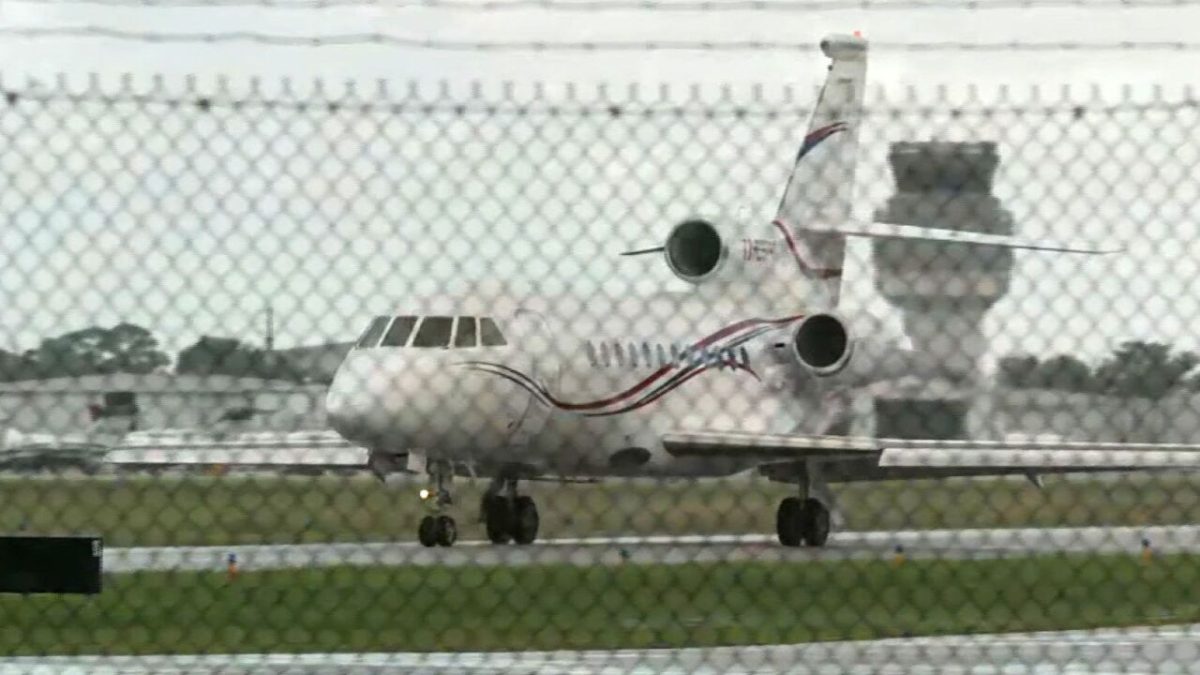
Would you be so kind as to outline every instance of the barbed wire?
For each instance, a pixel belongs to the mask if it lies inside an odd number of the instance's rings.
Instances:
[[[0,37],[28,39],[57,38],[100,38],[162,44],[246,42],[274,46],[329,46],[374,45],[435,50],[492,52],[507,51],[732,51],[810,51],[814,46],[808,41],[779,41],[773,40],[717,41],[698,40],[686,41],[482,41],[421,38],[376,32],[317,35],[286,35],[244,31],[211,32],[199,33],[139,31],[96,25],[79,26],[23,27],[12,26],[0,27]],[[926,42],[872,41],[871,48],[877,50],[920,52],[946,52],[1139,51],[1148,50],[1191,51],[1200,50],[1200,41],[1045,42],[962,42],[958,41]]]
[[[454,10],[489,11],[528,9],[590,12],[612,10],[694,11],[783,11],[920,10],[931,9],[972,11],[1002,9],[1075,8],[1141,9],[1150,8],[1200,6],[1196,0],[973,0],[959,3],[950,3],[939,0],[667,0],[470,0],[6,0],[12,2],[46,5],[78,4],[159,8],[248,7],[266,7],[282,9],[330,9],[350,7],[421,8]]]
[[[256,96],[235,97],[198,94],[182,96],[139,94],[129,90],[102,94],[95,91],[73,92],[64,90],[0,88],[1,103],[12,106],[26,101],[44,103],[62,102],[79,103],[158,105],[172,108],[193,107],[201,111],[258,109],[306,112],[325,111],[329,113],[354,112],[365,114],[446,113],[460,116],[469,114],[523,116],[594,117],[666,117],[751,118],[808,117],[813,113],[810,106],[764,105],[641,104],[611,101],[592,103],[567,102],[556,104],[502,104],[476,100],[470,103],[452,100],[428,101],[369,100],[355,93],[353,86],[347,84],[345,97],[301,100],[293,98]],[[1069,114],[1078,118],[1091,114],[1111,115],[1126,112],[1175,112],[1200,109],[1200,100],[1188,97],[1178,100],[1158,100],[1141,103],[1095,104],[1084,103],[956,106],[910,105],[906,106],[868,105],[864,107],[864,117],[873,118],[940,114],[950,116],[1048,115]],[[379,98],[389,96],[384,82],[380,82]]]

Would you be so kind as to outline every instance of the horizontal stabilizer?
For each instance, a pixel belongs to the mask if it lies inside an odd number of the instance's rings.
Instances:
[[[1120,253],[1124,248],[1116,245],[1101,246],[1088,242],[1068,242],[1043,239],[1035,239],[1006,235],[990,234],[949,229],[877,222],[851,221],[831,224],[819,223],[792,228],[800,232],[827,233],[874,238],[883,238],[954,243],[1011,248],[1076,253],[1099,254]]]
[[[652,254],[661,254],[665,252],[665,246],[660,245],[656,245],[640,249],[622,252],[620,255],[625,256],[634,256]]]

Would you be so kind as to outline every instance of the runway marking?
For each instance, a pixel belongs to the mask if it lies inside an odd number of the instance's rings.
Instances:
[[[890,558],[901,545],[907,559],[978,559],[1046,554],[1058,552],[1140,553],[1143,539],[1148,539],[1156,552],[1200,552],[1200,526],[1179,526],[1113,527],[843,532],[832,535],[826,548],[788,548],[778,545],[773,535],[751,534],[627,537],[598,537],[550,539],[526,546],[508,545],[497,546],[485,541],[465,541],[448,548],[425,548],[414,542],[383,542],[318,544],[123,548],[105,549],[103,563],[104,571],[118,573],[147,570],[225,570],[229,554],[236,555],[240,571],[333,566],[423,565],[428,566],[567,564],[586,566],[648,563],[669,564],[747,560],[786,561]]]
[[[606,673],[727,673],[734,675],[754,673],[869,673],[873,675],[929,672],[975,674],[1058,672],[1117,673],[1121,674],[1194,672],[1200,661],[1200,624],[1174,626],[1005,634],[990,634],[757,646],[666,649],[529,652],[268,654],[22,657],[0,659],[0,674],[39,675],[43,673],[136,674],[174,672],[269,673],[340,673],[348,671],[377,673],[501,673],[505,672]]]

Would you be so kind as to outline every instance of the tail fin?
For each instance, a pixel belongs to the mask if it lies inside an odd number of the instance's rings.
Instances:
[[[873,238],[894,238],[1008,248],[1075,253],[1100,254],[1120,252],[1123,246],[983,234],[928,227],[857,221],[851,216],[867,68],[867,43],[862,37],[833,35],[821,40],[821,49],[831,60],[829,71],[776,215],[774,222],[802,274],[813,280],[823,294],[819,299],[830,309],[836,308],[840,297],[846,239],[850,236]]]
[[[787,243],[796,262],[804,274],[819,281],[830,307],[836,306],[839,299],[846,237],[840,232],[814,232],[803,229],[804,224],[818,222],[840,223],[850,220],[867,68],[867,43],[862,37],[833,35],[821,40],[820,47],[831,63],[807,132],[797,156],[774,221]]]

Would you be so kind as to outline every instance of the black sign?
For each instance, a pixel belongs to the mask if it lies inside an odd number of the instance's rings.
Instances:
[[[43,594],[97,594],[101,592],[102,542],[101,537],[85,536],[0,536],[0,593]]]

